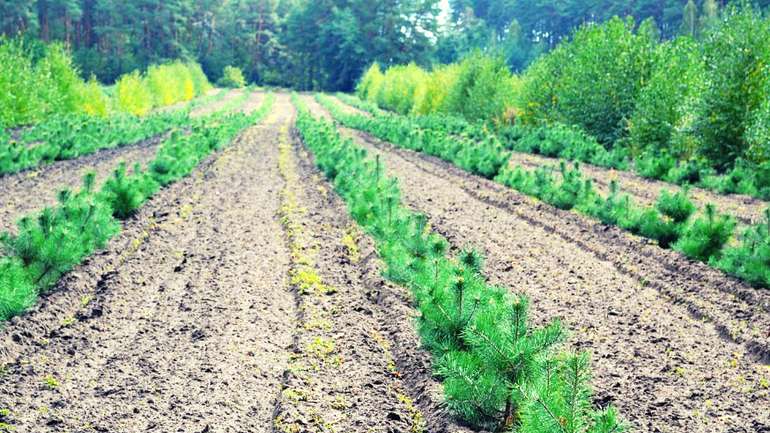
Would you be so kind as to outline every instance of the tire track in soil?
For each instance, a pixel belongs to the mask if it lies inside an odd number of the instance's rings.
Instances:
[[[315,167],[312,155],[302,147],[300,138],[294,137],[295,146],[287,145],[282,171],[288,184],[284,193],[283,220],[293,258],[292,282],[298,301],[298,323],[291,363],[285,375],[283,390],[276,409],[275,431],[280,433],[302,431],[381,432],[469,432],[454,423],[441,407],[441,388],[432,380],[429,355],[419,349],[419,340],[413,328],[414,312],[405,289],[388,284],[379,276],[382,268],[371,240],[361,232],[349,217],[346,205],[333,191],[332,187]]]
[[[277,140],[280,127],[290,121],[291,108],[287,96],[281,96],[266,123],[246,130],[228,149],[208,159],[194,174],[157,194],[126,227],[106,251],[68,275],[55,292],[24,317],[15,318],[0,333],[0,365],[5,364],[0,385],[0,407],[11,411],[7,420],[20,432],[111,431],[270,432],[274,402],[270,396],[277,396],[294,325],[294,303],[285,283],[289,257],[276,216],[283,183],[277,171]]]
[[[23,216],[56,203],[56,194],[64,188],[75,189],[81,187],[83,175],[93,170],[97,175],[96,180],[98,186],[111,175],[120,161],[125,161],[130,168],[138,163],[145,167],[156,155],[158,147],[169,135],[162,134],[139,143],[101,151],[75,159],[60,161],[42,167],[38,170],[22,172],[0,177],[0,196],[3,200],[0,204],[0,231],[15,231],[16,221]],[[263,99],[262,95],[254,94],[245,105],[253,110]],[[220,103],[212,105],[221,107]],[[201,115],[196,113],[193,117]]]
[[[647,179],[630,171],[610,169],[580,162],[580,167],[584,177],[593,181],[596,187],[602,194],[606,195],[610,194],[610,184],[613,179],[618,182],[621,192],[629,194],[636,202],[649,206],[654,206],[663,191],[676,192],[685,190],[682,186],[658,180]],[[698,208],[702,210],[708,203],[713,203],[719,211],[733,216],[743,225],[755,224],[765,219],[764,211],[770,206],[768,202],[745,195],[733,194],[724,195],[702,188],[690,187],[688,195]],[[510,161],[510,167],[521,166],[530,170],[542,167],[555,167],[554,176],[559,176],[558,170],[561,159],[532,154],[513,152]],[[346,103],[335,96],[334,101],[352,113],[369,116],[370,114]]]
[[[570,343],[574,348],[592,350],[598,402],[613,402],[643,432],[770,432],[769,393],[766,387],[770,368],[755,361],[757,355],[766,356],[767,293],[750,289],[701,264],[694,263],[614,229],[607,228],[572,213],[560,212],[491,182],[467,174],[437,159],[393,148],[357,132],[342,129],[343,133],[382,158],[391,175],[398,176],[405,202],[428,215],[434,227],[456,245],[466,243],[482,247],[488,258],[487,272],[492,282],[514,288],[532,297],[534,319],[541,323],[552,317],[561,317],[573,332]],[[739,344],[726,338],[723,326],[740,324],[739,319],[752,318],[746,330],[732,329]],[[696,311],[716,317],[715,323],[694,318]],[[317,103],[307,100],[313,111],[327,115]]]

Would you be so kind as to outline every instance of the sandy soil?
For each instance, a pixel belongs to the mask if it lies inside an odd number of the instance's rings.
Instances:
[[[491,280],[532,297],[534,320],[541,322],[560,316],[572,331],[570,346],[593,352],[598,403],[614,403],[640,432],[770,432],[770,393],[768,389],[770,353],[770,292],[753,290],[714,270],[615,229],[608,228],[572,213],[559,211],[493,183],[468,174],[438,160],[394,148],[354,131],[344,132],[372,152],[380,154],[391,175],[399,177],[405,201],[415,209],[428,215],[434,228],[449,238],[456,248],[470,244],[481,248],[488,258],[486,270]],[[321,113],[323,109],[308,98],[312,110]]]

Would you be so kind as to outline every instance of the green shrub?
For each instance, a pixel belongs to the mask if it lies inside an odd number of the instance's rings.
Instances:
[[[200,64],[192,62],[190,62],[185,65],[189,73],[191,81],[193,85],[194,93],[196,95],[203,95],[210,91],[213,87],[209,81],[202,68]]]
[[[36,93],[37,83],[35,83],[34,70],[30,56],[19,40],[12,40],[0,39],[0,62],[3,66],[3,72],[0,76],[0,127],[12,127],[22,124],[31,122],[41,117],[43,112],[39,95]]]
[[[664,215],[671,219],[675,224],[682,224],[688,221],[690,217],[695,213],[696,207],[684,192],[671,193],[668,191],[663,191],[659,197],[655,207]]]
[[[70,53],[60,44],[39,47],[43,54],[39,58],[33,55],[31,49],[20,39],[7,39],[0,37],[0,62],[3,66],[3,72],[0,76],[0,126],[11,127],[34,123],[53,113],[64,114],[82,112],[80,91],[85,85],[73,63]]]
[[[222,77],[218,80],[217,84],[222,87],[233,88],[242,88],[246,86],[246,80],[242,70],[240,68],[232,66],[226,66],[223,71]]]
[[[724,18],[720,24],[707,33],[703,46],[706,69],[706,85],[702,97],[703,108],[695,123],[696,131],[702,142],[700,153],[712,162],[720,170],[729,169],[736,160],[742,158],[757,162],[765,154],[767,123],[757,123],[758,119],[765,119],[765,105],[770,97],[768,81],[768,66],[770,62],[770,22],[757,11],[749,7],[729,7],[724,14]]]
[[[591,379],[589,357],[584,354],[568,355],[557,360],[545,363],[542,368],[541,379],[528,391],[531,397],[526,400],[527,405],[522,411],[521,428],[517,431],[531,433],[587,433],[621,433],[629,427],[620,420],[617,411],[611,407],[604,409],[594,409],[589,403],[592,399],[593,393],[588,385]]]
[[[630,145],[635,149],[635,153],[647,151],[670,153],[678,158],[692,155],[696,149],[692,148],[695,144],[686,137],[692,133],[694,119],[697,112],[706,76],[700,47],[695,41],[681,36],[675,40],[666,42],[658,46],[655,52],[653,70],[648,82],[644,86],[636,99],[633,113],[628,124]]]
[[[111,209],[114,217],[123,220],[129,218],[151,196],[158,190],[159,186],[150,176],[142,171],[139,165],[135,166],[133,175],[126,175],[126,163],[121,163],[110,178],[105,182],[100,194],[100,200],[108,204]]]
[[[357,95],[362,99],[373,103],[377,103],[377,97],[379,94],[384,81],[384,76],[378,63],[373,63],[363,75],[356,88]]]
[[[406,114],[411,112],[415,104],[415,94],[420,87],[428,80],[428,73],[415,64],[390,67],[384,75],[382,84],[379,89],[376,100],[378,105],[386,109],[394,111],[401,114]]]
[[[460,115],[473,122],[480,121],[490,121],[502,118],[509,107],[513,106],[514,91],[513,78],[504,59],[476,54],[467,58],[461,62],[453,85],[449,90],[444,102],[445,111]]]
[[[689,257],[693,259],[708,263],[709,261],[719,259],[723,247],[732,236],[735,226],[735,222],[731,217],[724,215],[718,215],[714,206],[710,204],[705,207],[705,215],[695,220],[693,224],[687,229],[681,238],[676,244],[674,248]]]
[[[562,43],[559,47],[543,57],[527,70],[524,76],[521,98],[525,121],[539,123],[561,122],[570,125],[577,125],[595,137],[606,147],[610,147],[619,139],[625,137],[627,130],[627,122],[636,107],[637,98],[649,78],[657,39],[652,23],[645,21],[635,33],[633,21],[614,18],[601,25],[587,24],[577,31],[569,42]]]
[[[15,236],[3,235],[2,241],[9,255],[17,257],[28,271],[31,280],[35,287],[45,290],[54,285],[63,274],[79,263],[86,255],[105,246],[107,241],[119,230],[119,226],[112,217],[111,209],[92,196],[94,175],[90,174],[85,177],[84,186],[77,194],[62,190],[58,197],[58,205],[54,208],[47,208],[34,217],[25,217],[18,223],[19,233]]]
[[[450,91],[456,84],[460,70],[460,65],[453,64],[434,68],[430,73],[427,79],[422,82],[415,91],[413,112],[414,114],[425,115],[440,112],[444,112],[448,111],[446,101]]]
[[[33,283],[27,270],[20,261],[14,258],[0,257],[0,321],[5,321],[25,310],[33,304],[37,294]]]
[[[138,116],[143,116],[149,113],[152,109],[154,105],[154,99],[150,89],[138,71],[124,75],[116,82],[115,91],[116,108],[120,111]]]
[[[770,287],[770,210],[766,210],[765,215],[765,221],[757,224],[745,230],[741,236],[739,245],[726,248],[722,258],[718,263],[719,268],[748,282],[753,285],[766,288]]]
[[[677,159],[666,151],[649,151],[639,156],[634,162],[634,167],[639,175],[646,178],[653,179],[665,179],[671,171],[677,166]]]

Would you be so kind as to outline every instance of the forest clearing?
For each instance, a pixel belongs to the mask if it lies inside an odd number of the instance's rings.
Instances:
[[[624,8],[619,2],[568,0],[557,13],[541,2],[452,0],[367,4],[356,1],[130,2],[89,1],[0,4],[0,393],[0,432],[41,432],[500,433],[770,433],[770,22],[764,2],[638,1]]]

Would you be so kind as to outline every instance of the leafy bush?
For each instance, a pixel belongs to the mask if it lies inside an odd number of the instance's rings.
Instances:
[[[460,70],[460,66],[455,64],[435,68],[429,75],[427,79],[421,83],[415,92],[413,114],[425,115],[440,112],[448,111],[446,103],[449,92],[456,84]]]
[[[463,116],[470,121],[488,121],[501,118],[509,107],[513,105],[514,94],[513,79],[504,60],[499,58],[477,54],[469,57],[460,63],[456,78],[446,97],[444,104],[446,111]]]
[[[218,80],[217,84],[220,86],[230,88],[242,88],[246,86],[246,80],[244,76],[243,72],[240,68],[232,66],[226,66],[223,71],[222,77]]]
[[[699,108],[698,104],[704,88],[705,69],[699,45],[689,38],[680,37],[672,41],[666,42],[658,46],[655,52],[653,70],[649,80],[636,98],[634,111],[628,123],[630,145],[635,149],[635,153],[646,151],[670,153],[678,158],[692,155],[695,151],[694,144],[686,137],[691,134],[696,113]]]
[[[702,98],[703,109],[695,124],[696,131],[702,142],[700,153],[714,163],[719,170],[729,169],[733,162],[740,158],[761,162],[754,158],[764,154],[766,124],[757,124],[758,119],[764,118],[766,100],[770,98],[767,67],[770,62],[770,21],[750,7],[737,8],[731,7],[726,10],[723,21],[707,34],[703,46],[707,79]]]
[[[43,83],[35,83],[34,69],[30,55],[20,40],[12,40],[0,39],[0,62],[3,66],[3,72],[0,76],[0,127],[12,127],[39,119],[43,115],[42,100],[35,90]]]
[[[428,73],[415,64],[410,64],[402,66],[395,66],[388,69],[385,73],[383,78],[383,82],[379,89],[376,99],[379,106],[396,112],[402,114],[410,113],[415,104],[415,94],[420,87],[428,80]]]
[[[186,64],[179,62],[175,62],[167,64],[150,66],[145,75],[145,81],[147,86],[153,97],[153,105],[156,107],[165,107],[180,102],[188,101],[192,99],[196,96],[196,90],[192,75]]]
[[[37,122],[51,114],[78,113],[84,111],[81,92],[86,86],[73,63],[70,53],[60,44],[38,47],[43,55],[33,55],[32,50],[20,39],[10,40],[0,37],[0,62],[3,66],[3,72],[0,76],[0,127],[12,127]]]
[[[359,97],[364,100],[375,103],[377,102],[377,97],[379,94],[384,81],[384,76],[378,63],[374,63],[366,71],[359,82],[356,88],[356,92]]]
[[[203,95],[210,91],[213,87],[209,81],[202,68],[200,64],[192,62],[186,64],[186,68],[188,69],[193,85],[195,95]]]
[[[110,108],[110,102],[108,98],[105,94],[100,83],[93,76],[88,82],[80,86],[79,95],[79,110],[88,115],[104,117],[108,115]]]
[[[38,83],[47,83],[39,87],[42,101],[48,113],[74,113],[79,111],[81,95],[79,93],[84,85],[82,80],[69,52],[60,44],[53,44],[47,47],[45,56],[36,64],[36,78]]]
[[[144,116],[152,110],[154,102],[152,94],[150,89],[138,71],[124,75],[117,81],[115,88],[116,107],[120,111],[132,114],[136,116]]]
[[[524,75],[521,99],[523,103],[524,117],[526,122],[544,123],[559,122],[580,127],[595,137],[606,147],[610,147],[619,139],[625,136],[627,128],[626,119],[630,118],[636,106],[637,99],[644,85],[648,81],[657,40],[652,23],[645,21],[635,33],[633,21],[614,18],[601,25],[587,24],[575,33],[571,41],[564,43],[530,67]]]

